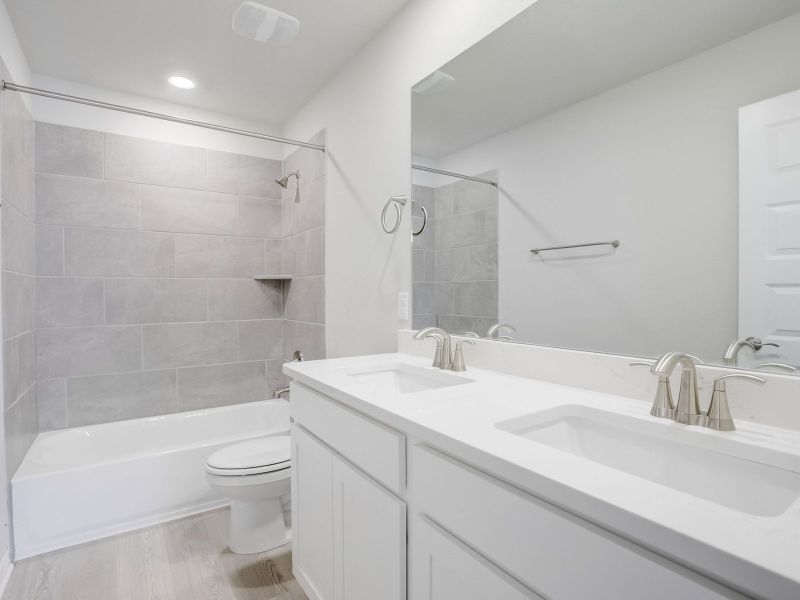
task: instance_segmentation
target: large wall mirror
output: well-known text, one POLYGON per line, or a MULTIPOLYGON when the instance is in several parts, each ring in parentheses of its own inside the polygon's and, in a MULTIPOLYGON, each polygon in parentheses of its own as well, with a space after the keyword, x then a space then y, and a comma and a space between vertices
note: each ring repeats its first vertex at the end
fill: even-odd
POLYGON ((451 332, 545 345, 653 357, 672 350, 693 353, 706 362, 789 373, 800 366, 800 90, 800 0, 541 0, 413 87, 413 217, 414 327, 439 326, 451 332))

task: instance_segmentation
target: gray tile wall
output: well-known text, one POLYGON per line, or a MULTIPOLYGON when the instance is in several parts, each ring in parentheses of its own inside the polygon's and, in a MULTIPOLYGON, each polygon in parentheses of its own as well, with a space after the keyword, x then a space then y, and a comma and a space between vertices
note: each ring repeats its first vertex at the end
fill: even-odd
MULTIPOLYGON (((450 332, 474 331, 482 336, 498 319, 497 241, 498 237, 498 189, 492 186, 464 180, 437 187, 414 186, 413 193, 416 205, 426 206, 429 218, 425 231, 413 241, 413 327, 438 326, 450 332)), ((413 226, 418 230, 423 218, 415 214, 413 226)), ((482 177, 496 178, 495 171, 478 175, 482 177)))
MULTIPOLYGON (((284 162, 284 172, 300 171, 300 198, 296 201, 296 181, 290 178, 288 189, 283 190, 284 220, 283 224, 284 242, 281 269, 283 274, 292 275, 293 279, 284 285, 285 325, 284 334, 284 355, 288 357, 297 349, 302 350, 306 359, 312 360, 325 357, 325 164, 325 154, 312 149, 298 148, 284 162)), ((325 144, 324 131, 312 138, 312 143, 325 144)))
POLYGON ((319 151, 297 151, 286 160, 285 169, 301 169, 301 201, 293 204, 294 180, 287 195, 275 182, 284 167, 277 161, 42 123, 36 123, 37 253, 19 258, 39 267, 38 281, 27 293, 16 280, 15 295, 37 294, 37 308, 24 325, 38 328, 35 343, 39 378, 38 419, 44 430, 240 403, 269 397, 282 380, 280 364, 298 347, 309 357, 324 356, 324 161, 319 151), (283 271, 299 276, 290 283, 254 281, 253 277, 283 271))
MULTIPOLYGON (((33 121, 19 94, 3 92, 0 96, 0 170, 2 209, 0 209, 2 248, 2 320, 4 417, 7 477, 11 478, 39 430, 37 409, 36 360, 36 278, 37 266, 34 161, 34 128, 33 121)), ((6 78, 5 67, 0 61, 0 73, 6 78)))

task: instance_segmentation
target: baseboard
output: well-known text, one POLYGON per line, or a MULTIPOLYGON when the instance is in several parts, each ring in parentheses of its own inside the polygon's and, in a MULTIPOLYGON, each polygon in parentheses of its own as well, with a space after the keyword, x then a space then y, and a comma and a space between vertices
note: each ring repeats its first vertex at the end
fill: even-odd
POLYGON ((15 558, 19 560, 97 540, 176 520, 211 510, 220 508, 230 505, 230 499, 218 499, 213 501, 187 507, 171 512, 155 514, 142 519, 118 523, 113 526, 84 532, 79 535, 50 540, 44 543, 16 545, 15 550, 15 558))
POLYGON ((10 559, 10 555, 7 551, 0 559, 0 598, 2 598, 10 579, 14 566, 10 559))

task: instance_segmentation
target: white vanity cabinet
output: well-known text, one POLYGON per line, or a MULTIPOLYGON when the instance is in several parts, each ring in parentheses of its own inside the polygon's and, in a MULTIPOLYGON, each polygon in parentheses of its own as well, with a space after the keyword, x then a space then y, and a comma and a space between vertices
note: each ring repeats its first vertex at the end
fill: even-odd
POLYGON ((404 436, 356 414, 336 403, 294 383, 292 389, 292 449, 293 457, 292 502, 294 535, 293 568, 296 577, 312 600, 404 600, 406 596, 406 503, 379 481, 378 477, 394 484, 404 481, 405 463, 404 436), (367 440, 378 447, 371 447, 361 440, 367 440), (402 452, 396 452, 402 442, 402 452))
POLYGON ((594 598, 665 600, 688 598, 695 600, 743 599, 742 595, 697 573, 479 470, 363 415, 341 403, 296 382, 292 386, 294 573, 311 600, 526 600, 544 598, 563 600, 594 598), (410 522, 406 537, 406 514, 410 522))
POLYGON ((439 600, 452 596, 432 594, 440 585, 436 580, 437 569, 453 580, 475 578, 478 572, 484 582, 494 575, 502 592, 496 598, 538 598, 537 594, 559 600, 584 600, 588 598, 667 600, 682 598, 701 600, 744 599, 741 595, 579 518, 424 445, 415 445, 409 449, 409 492, 414 498, 413 512, 422 514, 436 524, 443 537, 450 536, 450 550, 438 541, 438 556, 430 550, 430 532, 418 533, 415 520, 410 541, 412 600, 439 600), (465 558, 474 548, 487 566, 474 566, 465 558), (417 558, 418 553, 429 554, 428 561, 417 558), (511 582, 518 582, 523 585, 516 590, 511 582), (442 557, 449 553, 449 566, 442 557))

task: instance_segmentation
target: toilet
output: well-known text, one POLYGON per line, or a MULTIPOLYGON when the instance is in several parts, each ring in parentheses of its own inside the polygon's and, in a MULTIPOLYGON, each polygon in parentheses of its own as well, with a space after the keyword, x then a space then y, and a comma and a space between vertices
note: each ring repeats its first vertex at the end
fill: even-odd
POLYGON ((220 495, 231 499, 229 545, 231 551, 238 554, 251 554, 266 551, 288 543, 291 539, 291 533, 284 521, 282 498, 290 493, 291 460, 289 435, 278 435, 245 441, 228 446, 213 453, 208 459, 206 466, 207 477, 210 484, 220 495))

